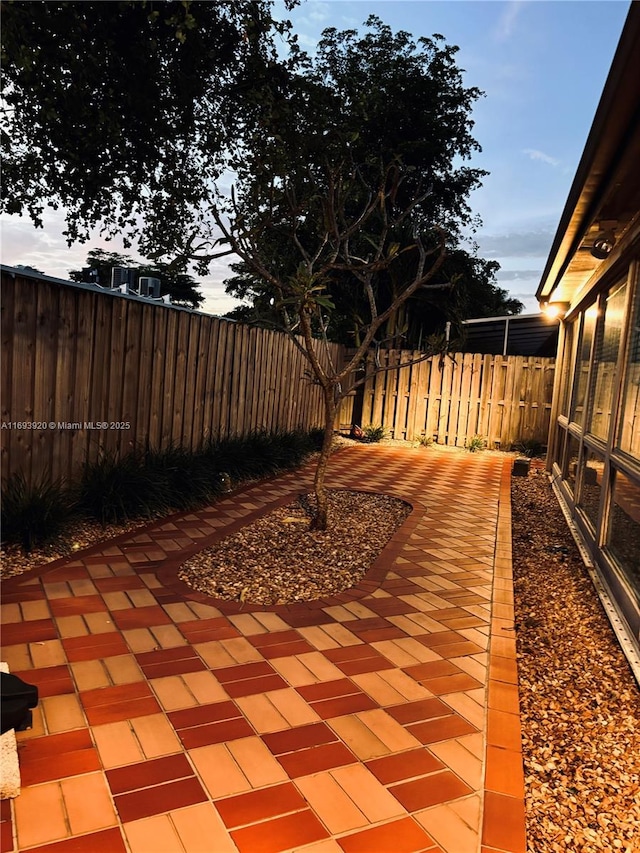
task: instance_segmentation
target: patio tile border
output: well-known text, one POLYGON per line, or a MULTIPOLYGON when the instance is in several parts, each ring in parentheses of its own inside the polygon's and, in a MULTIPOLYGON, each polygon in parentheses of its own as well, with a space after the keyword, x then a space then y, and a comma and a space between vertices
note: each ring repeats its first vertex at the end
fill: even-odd
POLYGON ((485 755, 484 795, 481 840, 481 853, 526 853, 525 800, 516 652, 511 527, 511 467, 509 459, 504 459, 501 478, 493 577, 489 656, 489 676, 486 690, 485 755))

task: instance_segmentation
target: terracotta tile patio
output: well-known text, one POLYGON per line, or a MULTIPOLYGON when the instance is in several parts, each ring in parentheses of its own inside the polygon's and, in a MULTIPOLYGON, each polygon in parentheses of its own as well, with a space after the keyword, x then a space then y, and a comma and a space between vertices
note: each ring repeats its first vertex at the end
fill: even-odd
POLYGON ((496 455, 364 446, 342 451, 331 459, 330 486, 384 491, 410 501, 414 510, 358 588, 323 601, 272 607, 217 601, 193 592, 176 580, 176 568, 185 558, 311 486, 312 467, 251 486, 201 511, 183 514, 79 553, 72 561, 58 561, 36 575, 3 583, 3 659, 14 673, 39 686, 41 699, 32 730, 18 735, 23 793, 2 805, 2 852, 65 853, 394 853, 525 853, 524 810, 513 609, 510 531, 510 458, 496 455))

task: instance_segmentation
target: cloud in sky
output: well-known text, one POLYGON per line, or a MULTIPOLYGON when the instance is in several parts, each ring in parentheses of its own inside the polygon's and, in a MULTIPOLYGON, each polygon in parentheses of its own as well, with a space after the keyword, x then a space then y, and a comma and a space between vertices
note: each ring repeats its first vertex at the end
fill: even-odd
POLYGON ((560 165, 560 160, 549 155, 544 152, 537 149, 525 148, 522 153, 526 154, 531 160, 540 161, 555 167, 560 165))
POLYGON ((501 269, 497 274, 498 281, 503 282, 528 280, 538 278, 541 276, 542 266, 538 269, 506 270, 501 269))
POLYGON ((497 258, 547 258, 554 235, 554 230, 544 228, 521 232, 502 234, 487 234, 479 235, 477 239, 480 250, 480 255, 488 259, 497 258))
POLYGON ((506 6, 501 15, 493 32, 493 36, 496 41, 501 42, 507 41, 514 33, 517 19, 524 5, 523 0, 511 0, 506 6))
POLYGON ((330 13, 328 3, 324 2, 317 2, 309 5, 307 14, 308 18, 317 23, 323 23, 330 17, 330 13))

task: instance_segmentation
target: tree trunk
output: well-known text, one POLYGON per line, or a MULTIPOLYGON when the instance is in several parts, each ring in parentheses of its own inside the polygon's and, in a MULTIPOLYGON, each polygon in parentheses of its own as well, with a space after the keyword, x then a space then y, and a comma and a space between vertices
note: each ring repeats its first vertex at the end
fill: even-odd
POLYGON ((310 526, 311 530, 323 531, 327 529, 328 521, 328 496, 325 487, 325 477, 332 446, 334 426, 337 408, 334 402, 334 387, 324 388, 325 419, 323 444, 317 466, 314 481, 314 489, 317 505, 317 513, 310 526))

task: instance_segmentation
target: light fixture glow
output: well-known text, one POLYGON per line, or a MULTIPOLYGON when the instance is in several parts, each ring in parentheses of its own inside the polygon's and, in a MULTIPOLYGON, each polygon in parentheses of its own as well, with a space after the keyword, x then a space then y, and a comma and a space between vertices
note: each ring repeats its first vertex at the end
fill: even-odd
POLYGON ((549 320, 550 319, 562 318, 568 311, 570 303, 568 302, 545 302, 541 304, 541 310, 549 320))
POLYGON ((591 252, 594 257, 600 260, 606 259, 614 248, 616 240, 612 232, 604 232, 595 239, 591 252))

